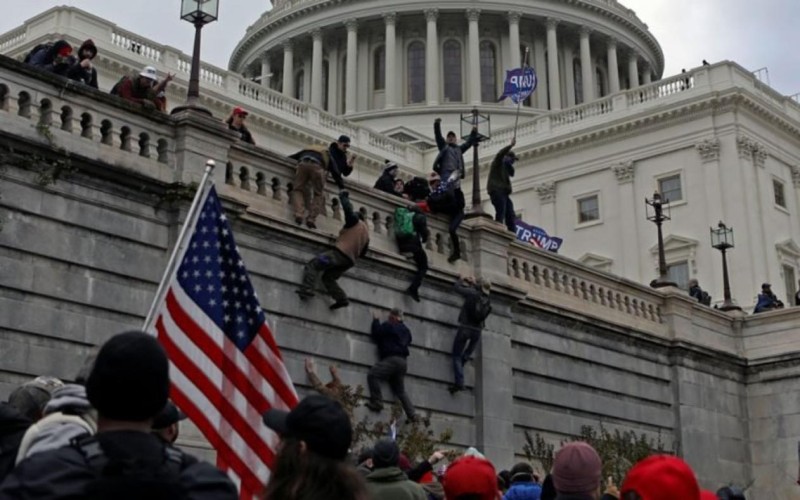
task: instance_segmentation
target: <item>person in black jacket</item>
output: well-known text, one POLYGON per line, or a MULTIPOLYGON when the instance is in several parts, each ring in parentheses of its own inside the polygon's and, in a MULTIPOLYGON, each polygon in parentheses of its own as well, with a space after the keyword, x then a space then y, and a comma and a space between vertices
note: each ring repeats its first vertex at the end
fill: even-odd
POLYGON ((77 54, 77 58, 74 59, 74 64, 72 64, 66 74, 68 78, 85 84, 96 89, 98 88, 97 76, 97 72, 91 61, 96 57, 98 51, 94 43, 91 39, 87 39, 80 47, 77 54))
POLYGON ((397 194, 395 191, 395 182, 399 169, 398 165, 395 163, 387 160, 382 173, 375 183, 374 188, 380 191, 390 194, 397 194))
POLYGON ((73 47, 65 40, 59 40, 51 44, 41 44, 34 48, 26 57, 24 62, 45 71, 60 75, 65 77, 75 60, 73 56, 73 47))
POLYGON ((240 139, 245 142, 255 146, 255 143, 251 133, 244 123, 249 113, 244 109, 240 107, 235 107, 226 121, 229 129, 239 133, 240 139))
POLYGON ((0 500, 41 500, 111 498, 120 499, 135 499, 190 498, 194 500, 235 500, 239 497, 235 487, 225 474, 209 464, 202 462, 162 441, 150 432, 154 419, 165 406, 170 386, 168 360, 164 350, 154 336, 140 332, 127 332, 112 337, 100 349, 86 384, 87 397, 98 413, 98 435, 77 440, 69 446, 36 454, 20 462, 0 486, 0 500))
POLYGON ((327 166, 329 172, 332 176, 340 191, 344 189, 343 177, 347 177, 352 173, 354 164, 356 158, 355 154, 348 155, 347 152, 350 147, 351 139, 345 135, 341 135, 336 142, 331 143, 328 148, 330 159, 327 166))
MULTIPOLYGON (((407 216, 412 218, 413 233, 410 234, 402 233, 400 228, 395 227, 395 234, 400 254, 411 254, 412 257, 417 267, 417 271, 409 287, 406 291, 415 301, 420 302, 418 291, 427 272, 428 268, 428 258, 423 246, 429 240, 429 231, 427 225, 427 218, 416 204, 411 204, 406 208, 407 216)), ((402 212, 402 208, 397 210, 402 212)))
POLYGON ((393 393, 399 400, 409 421, 416 421, 415 409, 405 391, 404 380, 407 370, 407 358, 409 354, 409 347, 412 341, 412 336, 409 330, 403 322, 403 312, 395 308, 390 311, 387 322, 380 323, 380 315, 377 311, 373 313, 373 321, 371 327, 371 335, 378 348, 379 361, 370 370, 367 377, 370 399, 366 405, 371 411, 380 412, 383 408, 380 381, 387 380, 393 393))

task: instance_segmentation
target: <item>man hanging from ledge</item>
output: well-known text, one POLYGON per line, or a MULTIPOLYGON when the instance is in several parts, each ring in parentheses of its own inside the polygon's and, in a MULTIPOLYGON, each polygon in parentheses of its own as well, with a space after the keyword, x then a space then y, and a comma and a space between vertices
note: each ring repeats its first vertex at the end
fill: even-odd
POLYGON ((459 145, 454 131, 448 131, 446 140, 442 137, 441 126, 441 119, 437 118, 434 123, 434 134, 437 145, 440 151, 433 165, 433 169, 441 178, 443 184, 452 181, 449 185, 455 198, 457 210, 452 213, 449 228, 451 244, 451 254, 447 261, 453 263, 461 257, 457 231, 464 218, 465 201, 463 192, 460 187, 460 180, 465 177, 463 154, 479 141, 477 127, 473 126, 472 132, 466 141, 459 145))
POLYGON ((464 390, 464 365, 469 361, 480 340, 485 321, 492 309, 489 296, 491 289, 491 282, 485 279, 476 280, 472 277, 461 276, 455 285, 455 291, 465 299, 459 314, 458 320, 459 326, 452 346, 452 360, 454 372, 454 384, 449 387, 451 394, 464 390))
POLYGON ((355 154, 347 154, 352 140, 346 135, 341 135, 337 141, 331 143, 328 148, 330 159, 327 168, 331 175, 339 190, 343 190, 344 186, 343 177, 347 177, 352 173, 356 156, 355 154))
POLYGON ((350 305, 346 294, 337 283, 342 274, 355 265, 358 258, 365 255, 369 245, 369 236, 368 227, 361 214, 354 212, 348 191, 341 191, 339 197, 345 217, 345 224, 341 230, 333 248, 311 259, 304 267, 302 285, 296 292, 303 301, 307 300, 314 296, 314 288, 317 278, 321 275, 322 282, 329 294, 336 302, 330 306, 331 311, 350 305))

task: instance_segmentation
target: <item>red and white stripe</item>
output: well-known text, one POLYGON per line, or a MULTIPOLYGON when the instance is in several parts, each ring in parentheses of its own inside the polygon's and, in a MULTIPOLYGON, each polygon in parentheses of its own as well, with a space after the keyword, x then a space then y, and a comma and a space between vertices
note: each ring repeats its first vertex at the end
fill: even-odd
POLYGON ((262 423, 262 413, 271 408, 287 410, 297 405, 297 396, 268 324, 262 324, 255 339, 242 353, 223 332, 183 290, 174 277, 156 317, 155 330, 158 338, 167 352, 170 361, 171 395, 174 401, 201 431, 218 453, 218 462, 240 486, 241 498, 249 498, 263 490, 277 451, 278 437, 262 423))

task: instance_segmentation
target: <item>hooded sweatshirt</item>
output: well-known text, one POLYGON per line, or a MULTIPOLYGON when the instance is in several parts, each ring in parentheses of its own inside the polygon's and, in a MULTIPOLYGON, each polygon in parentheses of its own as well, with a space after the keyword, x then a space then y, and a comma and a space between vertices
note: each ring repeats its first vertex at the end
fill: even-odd
POLYGON ((0 403, 0 484, 14 467, 18 448, 25 432, 30 427, 33 422, 24 416, 13 406, 7 403, 0 403))
POLYGON ((83 83, 96 89, 98 88, 97 77, 97 71, 93 66, 89 68, 85 68, 81 66, 82 51, 87 50, 91 52, 90 60, 93 60, 97 54, 97 49, 94 43, 90 38, 81 45, 74 58, 75 62, 70 67, 66 74, 69 79, 83 83))
POLYGON ((72 439, 86 435, 94 435, 96 431, 96 423, 91 406, 87 399, 84 386, 73 384, 68 384, 54 392, 52 397, 44 409, 44 417, 29 428, 22 439, 16 458, 17 463, 35 454, 60 448, 69 445, 72 439))
POLYGON ((389 194, 397 195, 394 189, 395 179, 391 172, 398 169, 397 165, 393 163, 389 163, 384 169, 381 175, 377 180, 374 186, 374 188, 389 194))
POLYGON ((427 500, 427 495, 420 485, 409 480, 399 467, 388 467, 376 469, 366 476, 367 487, 371 500, 427 500))

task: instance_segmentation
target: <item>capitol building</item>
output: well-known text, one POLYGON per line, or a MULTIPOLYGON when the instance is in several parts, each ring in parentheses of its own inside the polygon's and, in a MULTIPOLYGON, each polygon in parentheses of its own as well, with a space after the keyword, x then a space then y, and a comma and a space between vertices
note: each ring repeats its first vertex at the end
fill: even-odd
MULTIPOLYGON (((722 267, 719 253, 711 247, 708 229, 722 220, 735 231, 735 247, 728 252, 733 300, 748 311, 763 281, 788 305, 797 291, 800 263, 800 107, 733 61, 713 62, 676 75, 663 75, 665 54, 643 20, 616 0, 508 0, 501 2, 456 1, 391 3, 379 0, 276 0, 273 8, 255 20, 231 54, 228 69, 202 64, 200 103, 222 119, 237 105, 252 111, 249 126, 259 146, 286 155, 311 142, 329 142, 341 134, 349 135, 360 158, 350 182, 372 184, 386 160, 398 162, 405 177, 429 172, 436 154, 432 131, 433 119, 441 116, 445 130, 461 131, 460 117, 474 108, 491 117, 490 139, 479 146, 482 183, 494 154, 514 137, 515 105, 498 101, 506 71, 527 62, 538 73, 538 89, 522 106, 516 135, 518 160, 513 199, 522 220, 564 240, 559 253, 597 270, 646 284, 658 275, 656 227, 647 219, 645 200, 657 190, 670 200, 670 219, 663 227, 669 277, 683 288, 694 277, 718 304, 722 299, 722 267)), ((177 75, 167 92, 171 108, 184 102, 191 56, 76 8, 55 6, 0 37, 0 52, 19 59, 38 43, 62 37, 75 44, 92 37, 100 50, 96 62, 101 90, 109 90, 121 75, 149 65, 177 75)), ((493 213, 485 192, 481 193, 485 210, 493 213)), ((465 163, 472 168, 471 152, 465 163)))

